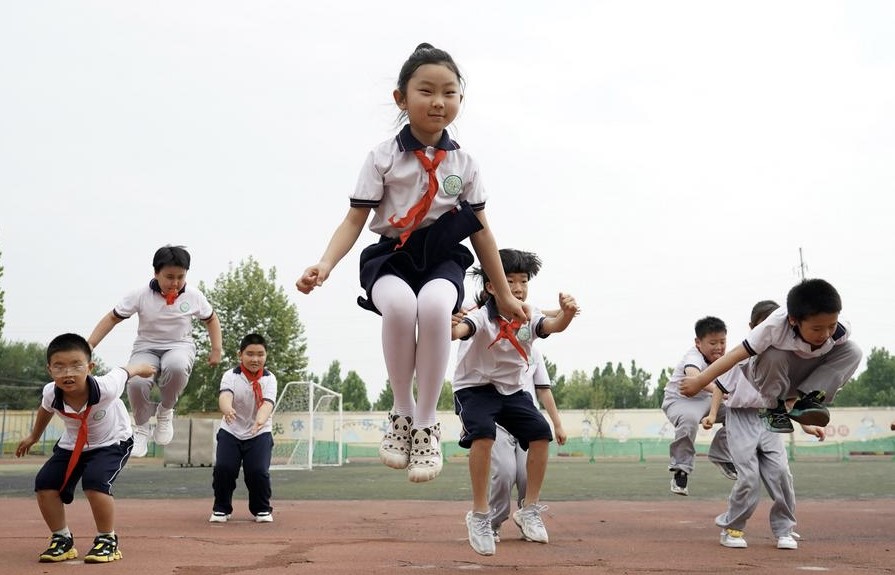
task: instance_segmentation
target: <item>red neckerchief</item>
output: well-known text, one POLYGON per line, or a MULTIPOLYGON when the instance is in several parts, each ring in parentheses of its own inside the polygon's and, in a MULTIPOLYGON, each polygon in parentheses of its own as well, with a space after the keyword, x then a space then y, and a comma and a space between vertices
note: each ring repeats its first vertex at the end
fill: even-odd
POLYGON ((254 395, 256 408, 260 408, 263 403, 263 397, 260 380, 264 373, 264 368, 260 369, 257 374, 253 374, 246 369, 241 363, 240 368, 242 373, 249 381, 252 386, 252 388, 254 395))
POLYGON ((170 291, 162 295, 166 300, 166 305, 173 305, 179 295, 179 294, 175 289, 174 291, 170 291))
POLYGON ((87 423, 89 414, 92 406, 88 404, 86 408, 82 413, 70 414, 65 412, 64 409, 58 412, 63 416, 80 421, 78 433, 73 451, 68 464, 62 484, 59 490, 62 491, 66 485, 73 471, 76 466, 88 438, 88 427, 87 423))
POLYGON ((528 363, 528 357, 518 340, 516 336, 516 331, 522 326, 519 320, 508 321, 499 315, 496 319, 499 325, 499 330, 497 336, 488 347, 489 349, 501 339, 507 339, 513 346, 523 359, 528 363))
POLYGON ((434 160, 429 160, 422 149, 413 151, 428 175, 428 188, 426 193, 407 213, 403 218, 396 219, 394 215, 389 218, 389 222, 393 227, 401 229, 411 226, 400 234, 400 240, 395 249, 401 248, 411 234, 419 225, 425 217, 429 210, 438 188, 438 183, 436 175, 436 168, 446 156, 447 152, 441 149, 437 149, 434 156, 434 160))

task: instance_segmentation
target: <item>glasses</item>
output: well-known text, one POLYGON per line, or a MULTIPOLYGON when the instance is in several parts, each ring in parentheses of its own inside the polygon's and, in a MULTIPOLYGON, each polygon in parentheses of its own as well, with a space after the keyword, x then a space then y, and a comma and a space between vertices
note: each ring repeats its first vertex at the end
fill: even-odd
POLYGON ((78 365, 66 366, 54 365, 49 367, 50 373, 55 377, 62 377, 68 375, 78 375, 86 372, 88 366, 85 364, 76 364, 78 365))

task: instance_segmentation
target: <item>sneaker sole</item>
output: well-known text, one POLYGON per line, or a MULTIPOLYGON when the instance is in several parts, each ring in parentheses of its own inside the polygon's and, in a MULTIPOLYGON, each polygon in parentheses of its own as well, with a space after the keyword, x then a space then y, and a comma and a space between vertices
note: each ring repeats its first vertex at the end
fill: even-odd
POLYGON ((442 467, 440 466, 436 468, 432 467, 409 467, 408 472, 408 481, 416 483, 421 483, 433 480, 439 476, 442 469, 442 467))
POLYGON ((544 544, 549 544, 549 536, 546 540, 542 540, 531 537, 527 534, 525 532, 521 523, 514 517, 513 518, 514 522, 520 530, 523 536, 523 539, 527 541, 532 542, 544 544))
POLYGON ((684 496, 688 496, 688 488, 679 488, 674 482, 674 478, 671 481, 671 493, 678 495, 684 496))
POLYGON ((39 558, 39 562, 44 563, 52 563, 64 561, 72 559, 76 559, 78 557, 78 553, 76 549, 72 547, 72 549, 63 554, 56 556, 41 555, 39 558))
POLYGON ((804 425, 812 425, 826 427, 829 423, 830 419, 829 412, 825 410, 816 410, 812 409, 803 411, 791 412, 788 415, 790 419, 804 425))
POLYGON ((95 556, 87 555, 84 560, 85 563, 105 563, 114 561, 122 559, 123 556, 120 550, 116 550, 115 552, 107 556, 95 556))
POLYGON ((777 545, 777 549, 786 550, 797 550, 798 548, 798 544, 793 545, 789 544, 784 544, 782 545, 778 543, 777 545))
POLYGON ((409 464, 409 453, 405 456, 386 451, 380 449, 379 454, 380 462, 386 466, 395 469, 406 469, 409 464))
POLYGON ((722 540, 721 545, 727 548, 736 549, 744 549, 748 547, 746 544, 734 543, 732 543, 723 541, 722 540))

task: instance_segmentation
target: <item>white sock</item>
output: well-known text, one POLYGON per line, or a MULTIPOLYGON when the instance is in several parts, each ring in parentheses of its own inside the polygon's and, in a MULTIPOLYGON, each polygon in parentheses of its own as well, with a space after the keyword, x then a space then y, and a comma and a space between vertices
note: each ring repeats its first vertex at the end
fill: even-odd
POLYGON ((72 534, 68 526, 65 526, 64 528, 53 532, 54 535, 61 535, 65 537, 70 538, 72 537, 72 534))

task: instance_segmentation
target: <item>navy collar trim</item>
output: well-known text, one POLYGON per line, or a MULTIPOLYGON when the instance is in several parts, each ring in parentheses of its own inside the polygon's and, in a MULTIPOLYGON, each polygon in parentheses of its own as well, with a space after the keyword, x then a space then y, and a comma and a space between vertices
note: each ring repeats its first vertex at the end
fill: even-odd
MULTIPOLYGON (((159 284, 157 280, 153 278, 150 282, 149 286, 152 291, 161 295, 164 295, 161 290, 159 284)), ((178 293, 178 296, 184 294, 186 289, 186 284, 185 284, 178 293)))
MULTIPOLYGON (((232 371, 232 373, 238 375, 242 374, 241 365, 237 365, 232 371)), ((263 368, 263 372, 262 377, 266 377, 272 374, 265 368, 263 368)))
POLYGON ((494 297, 489 297, 489 299, 485 302, 485 306, 489 321, 496 321, 499 316, 497 305, 494 297))
MULTIPOLYGON (((87 375, 88 398, 87 405, 96 405, 100 400, 100 393, 98 384, 92 375, 87 375)), ((64 394, 62 389, 58 387, 54 387, 54 398, 52 404, 53 408, 60 411, 64 411, 64 394)))
MULTIPOLYGON (((428 147, 420 142, 412 135, 409 124, 406 124, 395 138, 398 148, 403 152, 420 150, 424 150, 428 147)), ((460 149, 460 145, 449 137, 447 130, 443 130, 440 140, 434 147, 446 151, 454 151, 460 149)))

